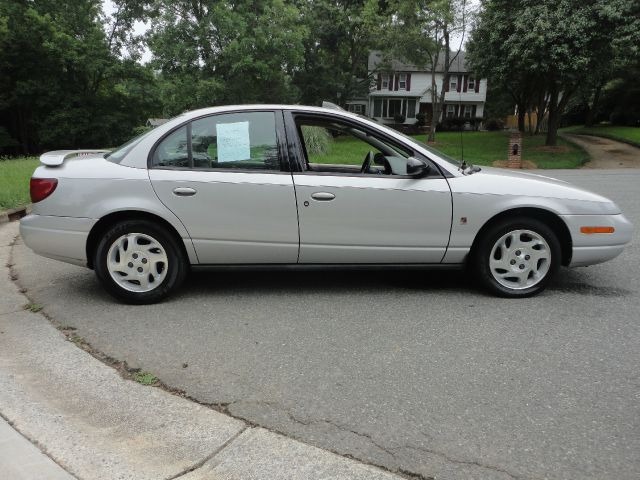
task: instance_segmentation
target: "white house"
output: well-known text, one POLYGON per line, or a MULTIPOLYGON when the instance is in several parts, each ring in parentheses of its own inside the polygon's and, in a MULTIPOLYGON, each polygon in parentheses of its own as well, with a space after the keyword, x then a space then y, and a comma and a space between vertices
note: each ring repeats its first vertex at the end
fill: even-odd
MULTIPOLYGON (((431 98, 432 75, 430 71, 395 60, 383 63, 383 55, 379 52, 371 52, 368 61, 368 70, 376 81, 366 97, 350 99, 346 102, 348 110, 374 118, 382 123, 397 123, 393 117, 400 116, 405 118, 404 124, 416 123, 416 113, 425 113, 427 125, 431 122, 433 113, 431 98)), ((486 78, 478 79, 465 67, 464 52, 459 52, 450 67, 448 77, 444 83, 445 95, 445 103, 442 114, 445 117, 482 118, 484 111, 484 105, 486 100, 487 82, 486 78)), ((438 93, 442 91, 444 75, 440 66, 435 74, 438 93)))

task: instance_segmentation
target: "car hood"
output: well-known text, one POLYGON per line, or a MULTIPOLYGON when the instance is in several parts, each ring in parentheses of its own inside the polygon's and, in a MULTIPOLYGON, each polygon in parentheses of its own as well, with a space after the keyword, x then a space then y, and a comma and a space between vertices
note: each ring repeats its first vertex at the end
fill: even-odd
POLYGON ((481 171, 461 177, 449 182, 453 193, 465 193, 487 195, 505 195, 522 198, 526 197, 532 199, 554 199, 565 208, 557 208, 563 212, 582 213, 620 213, 620 208, 607 198, 567 182, 543 175, 489 167, 482 167, 481 171))

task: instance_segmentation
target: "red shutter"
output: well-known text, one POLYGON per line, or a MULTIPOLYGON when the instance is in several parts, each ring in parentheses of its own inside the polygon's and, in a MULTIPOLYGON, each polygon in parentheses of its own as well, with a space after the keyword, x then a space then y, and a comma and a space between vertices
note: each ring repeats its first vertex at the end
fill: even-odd
POLYGON ((399 88, 399 76, 398 74, 394 74, 394 89, 396 92, 399 88))
POLYGON ((477 105, 473 105, 472 108, 472 118, 476 118, 476 115, 477 105))
POLYGON ((411 79, 411 75, 412 74, 408 73, 406 75, 406 90, 409 91, 410 89, 411 79))
POLYGON ((444 79, 444 90, 445 92, 449 92, 449 76, 445 76, 444 79))
POLYGON ((460 112, 460 105, 455 105, 455 111, 454 116, 457 117, 459 116, 460 112))
POLYGON ((458 75, 458 79, 457 92, 459 92, 461 91, 462 75, 458 75))
POLYGON ((477 93, 479 92, 480 84, 480 79, 478 78, 476 78, 475 87, 475 92, 477 93))
POLYGON ((468 76, 465 75, 461 78, 463 78, 463 92, 467 92, 468 85, 468 76))
POLYGON ((376 86, 377 90, 381 90, 382 81, 381 74, 382 73, 378 73, 377 76, 377 84, 376 86))

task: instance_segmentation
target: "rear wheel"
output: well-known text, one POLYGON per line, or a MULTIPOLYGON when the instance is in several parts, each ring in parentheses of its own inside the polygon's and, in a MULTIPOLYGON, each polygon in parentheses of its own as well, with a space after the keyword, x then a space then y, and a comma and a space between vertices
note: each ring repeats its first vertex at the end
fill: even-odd
POLYGON ((499 222, 486 231, 478 244, 472 260, 478 277, 483 286, 493 293, 505 297, 524 297, 537 294, 545 288, 558 269, 560 262, 561 248, 558 238, 548 226, 536 219, 518 218, 499 222))
POLYGON ((187 273, 187 263, 182 251, 173 236, 164 229, 149 221, 143 220, 131 220, 118 223, 109 229, 97 246, 94 262, 96 274, 107 291, 116 298, 126 303, 141 304, 155 303, 166 297, 182 283, 187 273))

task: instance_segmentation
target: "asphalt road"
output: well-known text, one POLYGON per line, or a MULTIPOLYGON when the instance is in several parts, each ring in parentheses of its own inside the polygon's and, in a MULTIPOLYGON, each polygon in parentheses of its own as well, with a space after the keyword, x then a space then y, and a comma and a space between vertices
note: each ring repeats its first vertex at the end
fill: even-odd
MULTIPOLYGON (((146 307, 119 306, 104 293, 90 271, 37 257, 20 244, 13 253, 20 282, 51 317, 73 328, 96 348, 147 371, 203 402, 228 405, 232 414, 315 445, 395 470, 441 479, 638 479, 640 475, 640 245, 636 231, 635 243, 613 262, 584 269, 562 270, 556 283, 539 297, 521 300, 496 299, 474 289, 462 274, 435 272, 268 273, 228 272, 193 275, 180 294, 164 304, 146 307)), ((614 199, 636 225, 640 225, 640 170, 541 172, 582 185, 614 199)))

